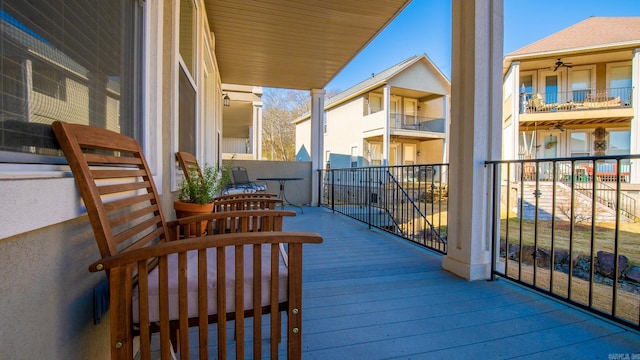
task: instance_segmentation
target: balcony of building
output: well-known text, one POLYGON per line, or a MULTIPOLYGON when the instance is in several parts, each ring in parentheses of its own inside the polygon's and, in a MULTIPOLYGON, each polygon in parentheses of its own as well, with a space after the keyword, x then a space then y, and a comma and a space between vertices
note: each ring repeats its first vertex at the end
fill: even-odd
POLYGON ((546 93, 528 93, 524 92, 520 94, 520 121, 525 127, 528 123, 538 122, 539 125, 544 126, 546 122, 555 122, 564 120, 571 121, 576 124, 581 123, 615 124, 622 123, 629 124, 631 119, 634 115, 632 99, 632 88, 615 88, 588 90, 580 90, 546 93))
MULTIPOLYGON (((421 140, 440 139, 444 139, 446 134, 446 119, 442 117, 435 117, 421 116, 410 113, 394 112, 389 114, 389 134, 392 136, 398 136, 407 139, 421 140)), ((382 138, 384 132, 385 114, 381 111, 367 116, 364 123, 367 124, 363 130, 363 138, 368 139, 382 138)))

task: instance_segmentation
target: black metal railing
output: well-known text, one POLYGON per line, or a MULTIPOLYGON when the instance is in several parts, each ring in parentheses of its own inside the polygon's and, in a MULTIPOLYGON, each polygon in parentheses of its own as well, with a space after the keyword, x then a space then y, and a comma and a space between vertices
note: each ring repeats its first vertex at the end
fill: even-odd
POLYGON ((393 129, 398 129, 422 131, 426 131, 444 133, 446 125, 444 118, 437 118, 425 117, 400 113, 390 113, 390 127, 393 129))
POLYGON ((635 208, 626 207, 626 183, 633 177, 633 159, 640 159, 640 155, 501 161, 485 162, 493 180, 494 247, 492 266, 492 273, 515 281, 567 302, 638 329, 640 328, 640 226, 635 208), (609 176, 616 179, 602 186, 599 176, 609 176))
POLYGON ((632 107, 632 87, 625 87, 621 88, 592 89, 557 92, 541 93, 520 93, 520 113, 540 113, 564 111, 577 111, 609 109, 632 107))
POLYGON ((425 165, 386 166, 322 170, 320 173, 322 190, 321 205, 363 222, 370 226, 386 231, 441 253, 446 253, 447 249, 446 233, 447 235, 448 164, 425 165))

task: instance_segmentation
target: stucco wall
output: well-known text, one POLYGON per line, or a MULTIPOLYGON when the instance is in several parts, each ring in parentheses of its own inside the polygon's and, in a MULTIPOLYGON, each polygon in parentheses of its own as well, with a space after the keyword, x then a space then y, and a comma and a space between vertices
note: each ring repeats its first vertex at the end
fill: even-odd
POLYGON ((108 359, 109 323, 107 316, 99 325, 93 325, 93 288, 106 278, 104 273, 89 273, 88 265, 99 258, 99 253, 86 215, 59 225, 51 226, 0 240, 0 359, 108 359))
POLYGON ((417 155, 416 164, 437 164, 443 162, 443 139, 436 139, 438 140, 423 141, 418 144, 418 150, 421 155, 417 155))
MULTIPOLYGON (((255 181, 259 178, 278 177, 289 177, 302 178, 302 180, 288 181, 285 184, 286 198, 290 203, 295 204, 307 205, 311 203, 311 176, 318 176, 311 171, 311 162, 306 162, 264 161, 224 160, 223 165, 229 165, 246 167, 250 180, 255 181)), ((265 181, 268 187, 267 192, 277 194, 279 193, 279 183, 276 181, 265 181)))
POLYGON ((358 156, 363 156, 362 141, 362 136, 363 130, 366 125, 367 118, 363 116, 363 100, 361 96, 351 101, 331 109, 326 113, 327 123, 327 135, 325 135, 324 144, 325 151, 329 151, 333 154, 351 155, 351 146, 358 146, 358 156))

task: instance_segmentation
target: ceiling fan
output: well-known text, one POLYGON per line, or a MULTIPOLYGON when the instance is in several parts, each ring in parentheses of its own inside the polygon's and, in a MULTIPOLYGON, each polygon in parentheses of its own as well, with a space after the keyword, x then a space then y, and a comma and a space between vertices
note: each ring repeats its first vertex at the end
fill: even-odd
POLYGON ((561 58, 558 58, 557 62, 555 64, 554 70, 552 71, 556 71, 559 69, 557 68, 564 67, 571 68, 572 66, 570 62, 565 62, 561 61, 561 58))
POLYGON ((564 127, 561 123, 557 123, 553 128, 562 131, 560 132, 564 132, 565 128, 564 127))

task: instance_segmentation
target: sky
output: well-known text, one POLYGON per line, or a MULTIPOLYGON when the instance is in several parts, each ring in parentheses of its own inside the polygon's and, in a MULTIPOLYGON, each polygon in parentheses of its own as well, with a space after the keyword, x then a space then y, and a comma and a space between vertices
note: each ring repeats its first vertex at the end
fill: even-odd
MULTIPOLYGON (((414 0, 326 86, 326 90, 345 90, 367 79, 373 73, 378 73, 414 55, 426 54, 447 78, 451 79, 451 0, 414 0)), ((640 16, 640 0, 504 0, 504 48, 503 54, 507 54, 586 19, 591 16, 640 16)))

